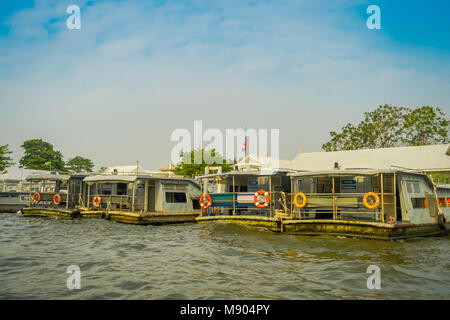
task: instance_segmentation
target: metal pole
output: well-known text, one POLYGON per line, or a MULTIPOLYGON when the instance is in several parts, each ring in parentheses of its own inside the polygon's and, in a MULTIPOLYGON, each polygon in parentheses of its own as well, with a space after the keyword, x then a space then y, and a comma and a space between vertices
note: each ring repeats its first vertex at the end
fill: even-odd
POLYGON ((290 197, 291 201, 290 202, 290 206, 291 218, 294 218, 293 205, 293 191, 294 193, 293 187, 293 183, 292 176, 290 177, 290 181, 291 189, 290 187, 291 192, 290 193, 290 197))
POLYGON ((383 223, 385 219, 384 218, 384 188, 383 178, 383 174, 381 172, 380 176, 381 190, 381 197, 382 213, 382 221, 383 223))
POLYGON ((70 180, 71 179, 67 180, 67 189, 66 204, 66 209, 70 208, 69 207, 69 200, 70 184, 70 180))
POLYGON ((396 188, 396 174, 394 171, 393 178, 393 186, 394 202, 394 212, 396 218, 397 216, 397 205, 396 188))
POLYGON ((145 193, 144 204, 144 212, 147 212, 148 210, 148 194, 149 182, 150 181, 146 180, 145 185, 145 190, 144 195, 145 193))
POLYGON ((272 186, 271 181, 272 176, 269 176, 269 198, 270 196, 269 209, 270 217, 272 217, 272 204, 271 206, 272 200, 272 186))
POLYGON ((236 215, 235 206, 235 177, 233 174, 233 215, 236 215))
POLYGON ((134 184, 133 182, 133 186, 132 201, 132 210, 130 211, 134 212, 135 200, 135 192, 137 180, 134 184))
POLYGON ((92 185, 88 185, 88 189, 86 202, 86 206, 89 210, 89 204, 90 204, 89 200, 90 194, 90 186, 92 185))
POLYGON ((332 177, 332 206, 333 216, 333 220, 336 220, 336 216, 335 199, 335 177, 332 177))

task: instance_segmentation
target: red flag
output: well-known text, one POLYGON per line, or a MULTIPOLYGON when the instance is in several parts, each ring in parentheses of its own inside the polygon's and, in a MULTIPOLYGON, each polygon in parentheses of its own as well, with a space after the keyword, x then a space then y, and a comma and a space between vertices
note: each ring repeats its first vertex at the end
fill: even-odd
POLYGON ((245 136, 244 144, 242 148, 242 151, 245 152, 246 150, 247 143, 247 139, 245 136))

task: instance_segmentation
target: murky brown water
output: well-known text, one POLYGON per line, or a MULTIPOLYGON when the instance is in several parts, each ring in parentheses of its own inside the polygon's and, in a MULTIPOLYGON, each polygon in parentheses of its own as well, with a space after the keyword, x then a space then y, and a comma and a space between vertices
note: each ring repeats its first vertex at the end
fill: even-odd
POLYGON ((402 242, 393 242, 351 239, 323 236, 291 236, 255 230, 233 225, 191 224, 156 226, 136 226, 95 219, 73 220, 62 220, 25 217, 13 213, 0 215, 0 298, 39 299, 377 299, 450 299, 450 237, 430 238, 419 238, 402 242), (366 268, 373 263, 381 268, 381 290, 369 290, 366 285, 367 277, 366 268), (67 268, 71 265, 78 265, 81 270, 81 290, 70 290, 66 288, 67 268))

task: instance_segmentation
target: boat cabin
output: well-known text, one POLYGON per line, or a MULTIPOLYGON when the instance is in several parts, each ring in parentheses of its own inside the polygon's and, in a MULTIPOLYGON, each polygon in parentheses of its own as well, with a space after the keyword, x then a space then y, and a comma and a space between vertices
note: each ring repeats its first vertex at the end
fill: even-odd
POLYGON ((26 178, 26 181, 30 183, 30 206, 36 207, 37 206, 47 207, 48 206, 56 206, 60 205, 66 207, 68 204, 68 182, 70 177, 69 175, 49 174, 39 174, 35 175, 31 175, 26 178))
POLYGON ((290 206, 290 201, 289 197, 291 186, 288 171, 270 170, 264 170, 262 171, 236 171, 224 173, 205 175, 199 177, 202 187, 202 199, 201 197, 202 216, 252 216, 273 217, 278 213, 287 213, 290 206))
POLYGON ((179 178, 165 178, 155 177, 151 175, 95 175, 84 178, 84 182, 86 186, 82 196, 82 201, 85 211, 94 211, 103 212, 110 211, 133 212, 163 212, 167 213, 188 212, 192 212, 199 209, 198 201, 200 197, 200 186, 194 180, 179 178))
MULTIPOLYGON (((446 203, 446 195, 438 199, 433 182, 430 177, 424 174, 397 170, 360 170, 338 170, 319 172, 299 172, 290 174, 293 188, 292 197, 292 213, 295 219, 304 220, 313 219, 366 221, 371 222, 420 224, 429 223, 434 223, 439 212, 446 203)), ((448 192, 447 188, 442 188, 442 193, 448 192)), ((446 206, 447 221, 449 217, 446 206)))

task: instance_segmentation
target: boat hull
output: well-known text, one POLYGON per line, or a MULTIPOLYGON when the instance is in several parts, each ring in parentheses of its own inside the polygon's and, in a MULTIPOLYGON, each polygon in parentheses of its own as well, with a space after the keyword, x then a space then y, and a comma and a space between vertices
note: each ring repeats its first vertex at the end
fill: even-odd
POLYGON ((29 193, 19 192, 0 192, 0 213, 14 213, 19 211, 23 208, 27 206, 29 203, 29 193))
POLYGON ((171 213, 150 213, 142 215, 138 213, 124 212, 119 212, 111 211, 113 212, 108 212, 106 218, 110 220, 123 223, 136 224, 160 224, 179 223, 194 222, 196 217, 199 216, 197 212, 171 213))
POLYGON ((319 219, 315 220, 304 220, 271 218, 258 216, 204 216, 196 218, 197 223, 217 222, 226 223, 230 223, 252 227, 267 229, 276 232, 280 232, 288 234, 313 235, 330 235, 351 237, 384 240, 395 240, 427 236, 438 236, 448 234, 450 227, 450 223, 446 223, 445 229, 441 228, 437 223, 421 224, 399 223, 392 224, 388 223, 369 222, 319 219))
POLYGON ((55 208, 35 207, 26 207, 21 210, 24 217, 46 217, 67 218, 75 218, 79 216, 79 211, 75 209, 55 208))
POLYGON ((326 234, 351 237, 386 240, 395 240, 416 237, 444 235, 448 233, 449 224, 446 225, 446 229, 441 229, 437 223, 423 224, 414 224, 402 223, 394 224, 371 222, 352 221, 330 220, 292 220, 283 222, 283 228, 285 233, 293 234, 314 235, 326 234))
POLYGON ((231 216, 218 215, 220 216, 202 216, 195 219, 197 223, 206 223, 210 222, 221 223, 231 223, 251 227, 265 229, 276 232, 281 232, 281 223, 279 218, 275 218, 259 216, 249 216, 241 215, 235 216, 229 215, 231 216))

